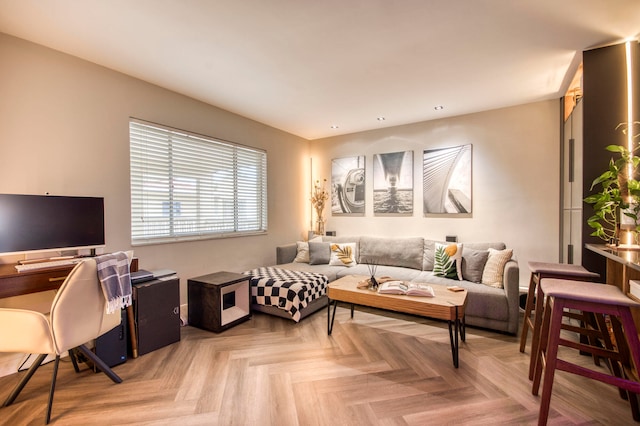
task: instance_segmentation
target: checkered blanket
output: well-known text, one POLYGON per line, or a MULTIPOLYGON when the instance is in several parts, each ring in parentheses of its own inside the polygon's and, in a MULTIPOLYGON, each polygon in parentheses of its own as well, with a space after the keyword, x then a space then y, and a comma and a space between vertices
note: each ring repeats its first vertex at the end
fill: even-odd
POLYGON ((250 282, 252 303, 267 306, 274 306, 289 313, 295 322, 300 321, 300 310, 306 307, 308 303, 326 294, 326 289, 328 282, 328 278, 322 274, 288 270, 274 267, 260 267, 243 273, 251 276, 250 282))

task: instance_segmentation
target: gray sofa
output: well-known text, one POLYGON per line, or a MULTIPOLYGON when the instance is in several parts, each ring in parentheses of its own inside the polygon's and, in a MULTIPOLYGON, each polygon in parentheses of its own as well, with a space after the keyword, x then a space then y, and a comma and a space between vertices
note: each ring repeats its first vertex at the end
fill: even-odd
MULTIPOLYGON (((433 275, 435 241, 420 237, 396 238, 360 236, 362 237, 322 237, 322 242, 349 243, 356 243, 355 258, 358 264, 352 267, 294 262, 298 251, 297 243, 277 247, 277 268, 320 273, 326 275, 330 282, 346 275, 370 275, 369 266, 365 263, 370 259, 375 259, 377 277, 387 276, 401 280, 446 285, 456 285, 464 288, 468 291, 466 311, 466 324, 513 334, 517 333, 519 317, 519 270, 517 261, 512 259, 507 262, 504 268, 502 288, 491 287, 481 283, 464 280, 455 280, 433 275)), ((498 250, 505 249, 505 243, 463 243, 463 272, 466 258, 465 247, 468 254, 485 251, 491 248, 498 250)), ((320 309, 323 305, 315 303, 308 311, 320 309)))

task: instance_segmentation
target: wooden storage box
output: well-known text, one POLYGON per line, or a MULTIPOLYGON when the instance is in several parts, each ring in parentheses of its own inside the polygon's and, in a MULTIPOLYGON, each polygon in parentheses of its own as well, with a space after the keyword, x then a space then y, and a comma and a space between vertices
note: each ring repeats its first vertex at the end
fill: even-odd
POLYGON ((250 318, 250 295, 249 276, 225 271, 188 279, 188 319, 189 325, 215 332, 220 332, 238 324, 250 318))

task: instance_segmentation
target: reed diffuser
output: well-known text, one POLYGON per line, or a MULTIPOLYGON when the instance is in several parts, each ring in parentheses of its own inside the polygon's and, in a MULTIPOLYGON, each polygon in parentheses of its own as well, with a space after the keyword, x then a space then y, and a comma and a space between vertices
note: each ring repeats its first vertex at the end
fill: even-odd
POLYGON ((369 259, 367 265, 370 275, 370 287, 375 290, 377 290, 379 284, 375 278, 375 274, 377 270, 377 266, 378 266, 376 261, 372 259, 369 259))

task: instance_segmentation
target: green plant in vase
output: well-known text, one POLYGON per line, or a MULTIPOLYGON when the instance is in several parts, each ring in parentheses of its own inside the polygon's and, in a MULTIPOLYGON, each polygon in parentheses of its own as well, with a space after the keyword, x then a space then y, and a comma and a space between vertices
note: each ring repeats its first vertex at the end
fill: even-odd
MULTIPOLYGON (((611 244, 619 245, 621 228, 631 231, 634 235, 634 244, 640 229, 640 182, 636 179, 638 166, 640 165, 640 157, 635 155, 639 147, 635 140, 639 136, 632 136, 632 150, 623 145, 608 145, 605 150, 619 155, 617 159, 611 158, 609 164, 608 169, 595 179, 592 184, 590 190, 599 187, 599 191, 588 196, 584 201, 593 206, 594 214, 588 218, 587 223, 594 230, 590 235, 598 237, 611 244)), ((618 125, 616 130, 620 129, 627 136, 629 129, 625 124, 618 125)))

